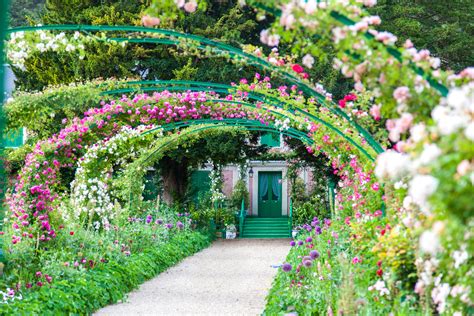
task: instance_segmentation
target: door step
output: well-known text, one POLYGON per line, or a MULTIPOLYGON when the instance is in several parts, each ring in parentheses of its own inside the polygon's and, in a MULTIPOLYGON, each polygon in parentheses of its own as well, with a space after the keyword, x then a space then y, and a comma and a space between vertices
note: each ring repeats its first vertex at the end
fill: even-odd
POLYGON ((289 225, 289 220, 287 217, 273 218, 269 218, 247 217, 245 220, 242 234, 241 238, 290 238, 291 236, 289 225))

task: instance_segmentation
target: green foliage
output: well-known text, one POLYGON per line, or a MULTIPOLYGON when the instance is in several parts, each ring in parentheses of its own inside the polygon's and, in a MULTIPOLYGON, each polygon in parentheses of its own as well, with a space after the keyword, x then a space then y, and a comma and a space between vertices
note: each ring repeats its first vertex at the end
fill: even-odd
POLYGON ((168 242, 158 245, 143 247, 142 251, 125 258, 121 261, 111 260, 97 268, 78 272, 55 282, 36 291, 28 290, 23 293, 23 300, 17 300, 11 303, 2 305, 2 314, 43 314, 46 310, 51 314, 89 314, 106 305, 117 302, 123 299, 127 293, 136 288, 146 280, 151 278, 177 263, 186 257, 208 246, 211 240, 208 235, 198 232, 188 232, 173 235, 168 242))
POLYGON ((379 15, 383 21, 379 28, 396 34, 401 44, 409 37, 418 49, 428 48, 435 56, 440 57, 444 67, 459 71, 474 64, 474 26, 472 22, 474 18, 471 1, 457 0, 447 2, 442 0, 424 0, 420 1, 404 0, 379 0, 376 6, 369 11, 374 14, 379 15))
MULTIPOLYGON (((324 315, 328 314, 361 315, 379 315, 388 313, 397 310, 399 315, 419 315, 420 311, 413 299, 406 296, 412 289, 401 289, 393 279, 384 277, 385 286, 389 289, 390 295, 380 295, 378 291, 370 288, 376 281, 383 279, 375 273, 379 268, 377 264, 379 259, 374 252, 366 251, 377 242, 372 239, 371 235, 378 232, 380 225, 384 227, 384 220, 379 218, 367 222, 350 226, 340 221, 333 222, 330 226, 324 224, 321 235, 306 232, 300 235, 297 239, 303 241, 303 245, 293 247, 285 260, 293 266, 290 272, 280 270, 267 297, 267 304, 264 315, 283 315, 288 313, 295 312, 299 315, 324 315), (318 251, 320 256, 312 260, 310 267, 301 265, 303 257, 309 255, 312 250, 318 251), (357 233, 357 240, 351 240, 352 235, 357 233), (359 262, 354 263, 354 258, 358 258, 359 262), (307 237, 311 236, 312 240, 308 241, 307 237)), ((384 258, 382 265, 383 269, 389 270, 390 258, 384 258)), ((414 264, 410 262, 412 269, 414 264)))
POLYGON ((32 22, 39 21, 40 16, 44 8, 45 0, 10 0, 9 21, 9 27, 15 27, 28 25, 32 22))
POLYGON ((31 93, 17 92, 12 96, 13 100, 5 105, 5 110, 8 120, 8 129, 12 130, 23 127, 27 128, 30 137, 34 140, 46 138, 59 131, 64 124, 62 119, 66 119, 69 121, 73 118, 82 114, 88 109, 100 106, 100 102, 103 98, 99 93, 105 89, 98 86, 102 82, 98 81, 93 81, 82 84, 74 84, 63 86, 50 87, 40 92, 31 93))
POLYGON ((239 179, 236 183, 233 190, 232 195, 230 199, 231 205, 234 209, 238 210, 242 209, 241 208, 242 199, 244 202, 244 208, 248 210, 249 202, 249 194, 246 183, 243 179, 239 179))

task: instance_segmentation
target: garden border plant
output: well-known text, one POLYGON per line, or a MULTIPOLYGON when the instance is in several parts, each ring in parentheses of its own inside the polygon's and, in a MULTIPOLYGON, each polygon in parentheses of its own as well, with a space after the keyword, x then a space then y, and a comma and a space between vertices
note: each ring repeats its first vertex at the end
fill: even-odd
MULTIPOLYGON (((275 48, 265 57, 259 47, 244 47, 243 51, 193 36, 181 42, 158 39, 129 39, 177 45, 182 52, 197 55, 203 43, 218 46, 217 51, 208 50, 204 53, 222 53, 221 49, 228 50, 230 59, 238 55, 246 57, 238 62, 253 61, 274 70, 310 97, 314 97, 314 103, 306 106, 312 111, 328 111, 337 114, 364 136, 377 153, 381 151, 358 123, 350 119, 350 115, 364 116, 371 115, 375 121, 385 121, 390 141, 397 144, 393 148, 379 155, 375 166, 361 156, 351 155, 351 147, 341 146, 337 150, 331 147, 343 143, 337 136, 325 134, 325 129, 309 124, 307 129, 319 144, 308 151, 322 151, 331 159, 333 169, 341 178, 336 198, 337 216, 348 216, 339 223, 352 242, 350 249, 355 254, 348 266, 354 265, 354 271, 365 272, 362 277, 344 273, 343 284, 330 300, 334 303, 337 296, 356 297, 355 285, 364 286, 375 295, 368 297, 372 308, 380 311, 389 308, 412 311, 420 307, 429 312, 432 304, 438 313, 460 314, 472 312, 474 292, 470 284, 474 246, 472 231, 474 211, 470 202, 469 189, 474 182, 473 150, 470 145, 474 135, 472 100, 474 96, 474 70, 469 68, 457 75, 439 70, 439 61, 424 50, 418 52, 408 40, 401 49, 395 46, 396 37, 392 34, 375 30, 374 26, 380 24, 380 19, 366 14, 362 7, 375 5, 374 0, 341 3, 312 1, 293 3, 286 1, 272 2, 261 0, 270 7, 278 5, 282 11, 271 10, 279 16, 271 29, 262 31, 261 41, 271 47, 278 46, 280 40, 293 44, 295 56, 281 56, 275 48), (311 68, 315 57, 325 55, 309 41, 319 32, 320 38, 330 41, 337 54, 334 64, 342 73, 356 82, 355 88, 361 95, 350 94, 336 104, 326 105, 330 96, 320 87, 312 88, 303 67, 294 61, 299 57, 306 67, 311 68), (380 222, 371 218, 379 218, 382 213, 378 208, 382 186, 385 192, 384 197, 390 211, 389 216, 380 222), (417 275, 415 288, 410 288, 411 279, 404 279, 403 271, 410 271, 417 275), (370 100, 360 108, 354 107, 354 101, 359 98, 370 100), (409 253, 399 248, 399 244, 411 246, 409 253), (379 185, 374 174, 384 183, 379 185), (376 249, 377 253, 370 253, 368 249, 376 249)), ((288 258, 295 260, 296 268, 287 262, 282 268, 285 272, 302 276, 301 288, 307 281, 314 289, 321 285, 305 279, 305 273, 315 264, 321 277, 328 279, 327 271, 315 263, 319 256, 310 251, 308 256, 288 258)), ((204 10, 206 5, 197 5, 196 0, 184 1, 181 5, 169 0, 161 18, 171 20, 185 11, 204 10)), ((32 208, 45 209, 44 200, 49 199, 50 190, 32 186, 32 195, 38 194, 42 199, 33 201, 32 208)), ((319 236, 323 232, 318 218, 305 228, 319 236)), ((349 312, 364 308, 344 301, 340 309, 349 312)), ((54 168, 38 165, 46 177, 54 175, 54 168)), ((144 16, 144 24, 150 26, 158 24, 160 20, 144 16)), ((337 232, 331 231, 328 245, 339 243, 337 232)), ((106 128, 109 118, 93 122, 99 129, 106 128)), ((306 253, 313 246, 313 237, 309 236, 303 249, 306 253)), ((75 159, 76 149, 66 144, 65 152, 75 159)), ((165 33, 180 36, 177 32, 147 29, 154 33, 165 33)), ((53 237, 48 221, 40 227, 53 237)), ((344 269, 345 263, 328 268, 330 280, 331 269, 344 269)), ((308 306, 312 312, 319 310, 317 305, 308 306)), ((295 128, 302 129, 309 121, 305 121, 295 128)), ((292 121, 282 121, 282 126, 289 126, 292 121)), ((326 220, 323 227, 330 228, 331 222, 326 220)), ((15 237, 12 242, 17 245, 21 238, 15 237)), ((294 103, 298 106, 301 100, 295 96, 294 103)), ((41 156, 41 145, 34 149, 41 156)), ((384 127, 371 122, 378 130, 384 127)), ((337 306, 328 306, 327 313, 337 306)))

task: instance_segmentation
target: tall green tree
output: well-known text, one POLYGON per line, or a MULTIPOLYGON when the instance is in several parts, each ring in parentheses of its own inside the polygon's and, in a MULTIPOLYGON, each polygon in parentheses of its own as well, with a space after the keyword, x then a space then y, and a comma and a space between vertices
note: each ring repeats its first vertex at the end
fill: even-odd
POLYGON ((381 16, 382 23, 379 29, 389 31, 397 35, 401 44, 409 37, 418 49, 426 48, 441 59, 443 68, 449 68, 458 71, 474 64, 474 2, 470 0, 453 0, 449 1, 441 0, 379 0, 377 6, 371 9, 372 13, 381 16))

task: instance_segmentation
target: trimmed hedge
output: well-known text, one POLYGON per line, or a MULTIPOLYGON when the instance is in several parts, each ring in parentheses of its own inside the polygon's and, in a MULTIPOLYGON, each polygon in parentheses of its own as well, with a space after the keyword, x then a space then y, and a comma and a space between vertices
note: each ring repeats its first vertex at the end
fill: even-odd
POLYGON ((141 253, 130 255, 123 265, 112 261, 101 267, 89 271, 82 276, 71 280, 63 280, 55 282, 49 287, 44 287, 37 291, 26 294, 23 300, 18 300, 11 303, 0 305, 0 315, 78 315, 89 314, 100 308, 123 299, 127 293, 136 288, 146 280, 151 278, 179 262, 184 258, 206 248, 211 242, 211 236, 202 232, 190 231, 177 234, 170 238, 168 242, 157 247, 148 249, 141 253))

